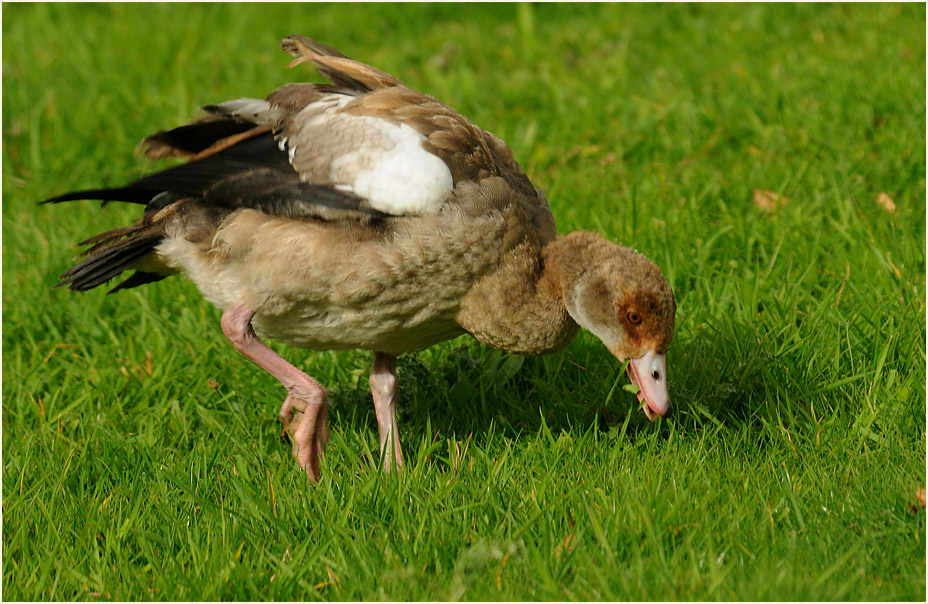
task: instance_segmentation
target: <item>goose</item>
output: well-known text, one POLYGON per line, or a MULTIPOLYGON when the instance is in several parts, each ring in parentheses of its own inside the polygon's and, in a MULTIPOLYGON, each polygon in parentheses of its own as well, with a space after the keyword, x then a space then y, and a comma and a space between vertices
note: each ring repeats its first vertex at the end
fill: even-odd
POLYGON ((194 282, 203 296, 222 311, 220 326, 224 335, 239 352, 276 378, 287 391, 278 415, 297 461, 310 480, 317 481, 329 431, 326 388, 265 345, 263 338, 314 351, 364 349, 374 352, 369 380, 378 427, 383 471, 404 465, 397 424, 396 356, 466 334, 495 349, 528 356, 553 353, 570 344, 581 327, 595 335, 626 368, 644 413, 652 422, 670 412, 665 357, 673 337, 676 306, 673 292, 657 265, 643 255, 592 232, 578 231, 559 237, 545 194, 528 179, 506 144, 436 99, 405 86, 393 77, 310 38, 294 34, 281 40, 281 48, 293 57, 290 67, 310 62, 330 83, 287 83, 261 99, 243 98, 204 107, 201 116, 184 125, 147 136, 138 148, 148 159, 181 158, 188 160, 120 187, 77 191, 48 199, 43 204, 85 199, 143 204, 144 212, 133 224, 98 234, 77 244, 88 247, 56 285, 79 291, 90 290, 130 270, 134 272, 108 292, 136 287, 180 272, 194 282))

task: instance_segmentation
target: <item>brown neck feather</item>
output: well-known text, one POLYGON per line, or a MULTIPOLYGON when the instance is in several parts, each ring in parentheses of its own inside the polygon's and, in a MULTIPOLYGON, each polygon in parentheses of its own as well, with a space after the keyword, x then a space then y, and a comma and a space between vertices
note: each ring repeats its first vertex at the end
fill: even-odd
POLYGON ((559 250, 569 238, 559 238, 539 251, 537 247, 524 242, 510 251, 497 270, 479 282, 464 300, 457 318, 459 324, 478 340, 492 347, 509 352, 527 355, 538 355, 556 351, 564 347, 574 339, 579 328, 567 312, 564 302, 560 277, 565 268, 564 261, 570 257, 569 251, 560 254, 559 250))

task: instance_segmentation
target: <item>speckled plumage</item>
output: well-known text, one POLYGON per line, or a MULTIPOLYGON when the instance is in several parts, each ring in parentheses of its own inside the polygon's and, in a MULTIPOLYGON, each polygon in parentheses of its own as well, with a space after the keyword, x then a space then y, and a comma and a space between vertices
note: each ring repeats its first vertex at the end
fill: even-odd
POLYGON ((149 157, 187 157, 190 162, 140 179, 122 188, 71 193, 48 201, 96 198, 145 204, 145 213, 136 224, 87 239, 86 257, 61 278, 71 289, 91 289, 131 268, 137 272, 116 288, 131 287, 180 272, 192 280, 207 299, 224 311, 221 328, 236 348, 278 378, 289 393, 279 413, 294 442, 294 455, 312 479, 319 477, 319 460, 327 438, 326 390, 261 343, 258 336, 313 350, 362 348, 376 352, 371 384, 387 467, 402 464, 395 417, 395 356, 467 333, 491 347, 527 355, 550 353, 568 345, 582 325, 597 335, 617 358, 631 360, 628 373, 641 387, 648 417, 669 411, 663 359, 673 335, 675 304, 669 285, 650 259, 585 231, 558 238, 546 197, 527 178, 504 143, 435 99, 405 87, 397 79, 305 37, 291 35, 281 44, 299 63, 311 61, 333 84, 287 84, 263 100, 241 99, 207 107, 207 114, 184 126, 149 136, 142 144, 149 157), (414 173, 401 179, 404 166, 414 173))

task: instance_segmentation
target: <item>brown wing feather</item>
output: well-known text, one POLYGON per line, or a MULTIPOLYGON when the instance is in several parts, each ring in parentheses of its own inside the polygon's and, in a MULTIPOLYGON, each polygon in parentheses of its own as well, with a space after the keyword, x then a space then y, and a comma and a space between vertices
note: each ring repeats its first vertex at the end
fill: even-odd
POLYGON ((292 67, 304 62, 312 62, 319 68, 319 72, 336 84, 358 92, 375 90, 403 85, 400 81, 382 71, 360 62, 352 60, 331 47, 301 35, 291 35, 281 40, 281 48, 296 59, 289 65, 292 67))
POLYGON ((363 63, 349 59, 334 49, 304 36, 294 35, 282 39, 281 48, 298 59, 290 65, 309 61, 319 67, 319 72, 333 82, 335 86, 311 84, 288 84, 270 94, 266 100, 284 110, 278 130, 288 137, 299 137, 299 131, 290 125, 297 113, 308 105, 331 93, 348 94, 357 97, 340 110, 345 113, 378 118, 410 126, 425 136, 422 146, 442 159, 450 169, 455 183, 464 180, 478 180, 491 176, 502 176, 521 193, 534 197, 535 189, 513 158, 506 144, 478 127, 450 107, 427 95, 407 87, 390 75, 363 63))

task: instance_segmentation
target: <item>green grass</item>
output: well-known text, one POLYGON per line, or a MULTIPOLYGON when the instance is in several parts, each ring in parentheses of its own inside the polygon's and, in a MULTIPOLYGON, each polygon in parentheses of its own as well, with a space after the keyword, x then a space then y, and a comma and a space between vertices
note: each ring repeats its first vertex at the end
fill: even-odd
POLYGON ((926 480, 925 399, 925 5, 535 5, 3 5, 3 583, 5 600, 527 599, 924 600, 926 514, 907 507, 926 480), (587 333, 559 355, 527 359, 499 354, 464 337, 400 359, 401 432, 409 467, 394 477, 376 472, 376 425, 366 385, 370 352, 314 353, 277 348, 331 389, 332 437, 319 484, 307 484, 278 435, 279 384, 236 353, 220 334, 218 314, 180 277, 113 296, 50 289, 81 239, 132 220, 139 209, 87 202, 40 208, 36 201, 74 188, 117 185, 155 168, 131 155, 142 136, 191 118, 198 106, 241 96, 261 96, 282 83, 307 78, 308 69, 288 70, 277 40, 290 32, 314 36, 437 97, 508 141, 528 174, 548 192, 560 230, 594 229, 645 252, 663 268, 678 298, 677 335, 668 360, 671 393, 680 413, 654 426, 640 421, 620 365, 587 333), (752 191, 771 190, 789 201, 772 213, 754 207, 752 191), (882 192, 897 205, 889 212, 876 202, 882 192))

